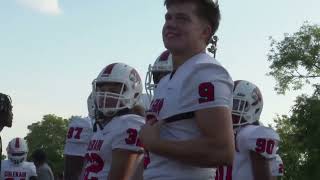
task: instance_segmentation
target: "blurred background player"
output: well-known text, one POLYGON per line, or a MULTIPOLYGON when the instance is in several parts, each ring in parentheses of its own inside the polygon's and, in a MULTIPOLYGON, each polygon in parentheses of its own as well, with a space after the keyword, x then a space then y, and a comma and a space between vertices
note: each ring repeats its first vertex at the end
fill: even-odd
POLYGON ((37 176, 38 174, 38 180, 54 180, 54 176, 51 167, 48 165, 47 160, 47 156, 43 149, 36 149, 32 154, 32 156, 31 156, 35 166, 36 166, 37 176))
POLYGON ((96 131, 93 135, 89 143, 85 157, 85 162, 83 171, 81 174, 81 179, 87 180, 96 179, 126 180, 132 177, 136 167, 139 157, 144 152, 140 142, 138 139, 138 133, 141 127, 144 123, 144 117, 140 116, 144 114, 144 108, 136 108, 140 97, 142 93, 142 83, 139 75, 135 69, 123 63, 114 63, 105 67, 99 74, 93 83, 93 95, 96 105, 96 123, 100 124, 102 128, 96 131))
POLYGON ((228 180, 232 178, 234 180, 270 180, 272 175, 271 174, 270 161, 276 157, 276 151, 277 151, 280 139, 279 135, 271 128, 263 126, 259 121, 263 106, 263 99, 259 88, 253 83, 243 80, 239 80, 234 83, 232 116, 235 135, 235 158, 232 166, 224 167, 220 167, 216 175, 216 180, 228 180))
POLYGON ((31 162, 26 162, 26 160, 28 152, 28 148, 27 144, 25 140, 21 138, 13 138, 9 143, 7 147, 7 150, 8 160, 2 160, 2 164, 1 177, 2 180, 37 180, 37 176, 36 169, 35 165, 31 162))
MULTIPOLYGON (((6 95, 7 94, 0 93, 0 133, 5 126, 10 128, 12 125, 13 114, 12 111, 12 102, 10 96, 6 95)), ((2 144, 1 135, 0 138, 0 153, 2 156, 2 144)), ((0 172, 1 170, 1 162, 0 164, 0 172)))
POLYGON ((93 134, 93 124, 95 117, 95 113, 94 100, 91 92, 87 100, 88 117, 84 118, 80 117, 72 117, 69 123, 68 127, 68 131, 66 137, 66 143, 64 149, 65 162, 64 169, 64 176, 65 180, 74 180, 79 178, 81 171, 83 167, 84 157, 90 140, 93 134))

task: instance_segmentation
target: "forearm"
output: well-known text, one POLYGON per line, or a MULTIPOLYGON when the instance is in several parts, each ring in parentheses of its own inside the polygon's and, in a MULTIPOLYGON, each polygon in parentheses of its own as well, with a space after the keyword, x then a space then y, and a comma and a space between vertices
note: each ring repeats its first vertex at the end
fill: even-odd
POLYGON ((266 159, 259 154, 253 151, 250 151, 250 157, 252 165, 252 167, 254 178, 256 180, 271 180, 271 171, 269 166, 269 162, 268 159, 266 159))
POLYGON ((83 164, 84 158, 80 156, 66 156, 65 159, 65 171, 64 169, 65 180, 71 180, 78 179, 80 175, 81 171, 83 167, 83 164))
POLYGON ((271 176, 271 179, 269 180, 277 180, 277 176, 271 176))
POLYGON ((137 163, 136 168, 132 177, 130 178, 133 180, 143 180, 144 163, 143 156, 143 154, 141 160, 137 163))
POLYGON ((137 166, 140 153, 131 151, 129 150, 117 149, 112 151, 112 162, 109 174, 108 175, 108 180, 130 180, 132 176, 133 176, 137 166))
POLYGON ((81 167, 80 170, 76 169, 72 169, 72 167, 69 167, 67 171, 67 169, 65 169, 65 178, 63 179, 67 180, 71 180, 78 179, 80 175, 81 171, 81 167))
POLYGON ((35 176, 33 176, 28 179, 30 180, 37 180, 37 177, 35 176))
POLYGON ((254 173, 254 179, 257 180, 272 180, 275 179, 271 177, 273 176, 269 176, 271 175, 262 171, 257 171, 255 172, 254 173))
POLYGON ((201 138, 189 140, 181 141, 160 140, 156 143, 157 145, 152 149, 149 150, 156 154, 177 160, 191 165, 203 167, 213 167, 221 165, 231 165, 233 160, 234 151, 233 146, 230 146, 226 143, 220 145, 211 140, 201 137, 201 138))

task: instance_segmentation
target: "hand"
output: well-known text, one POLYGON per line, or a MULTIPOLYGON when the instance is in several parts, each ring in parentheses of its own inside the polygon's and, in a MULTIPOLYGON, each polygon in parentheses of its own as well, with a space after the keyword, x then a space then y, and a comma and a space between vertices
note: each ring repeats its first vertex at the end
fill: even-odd
POLYGON ((158 142, 160 141, 160 126, 162 125, 162 121, 158 121, 158 122, 152 125, 150 124, 146 124, 140 129, 139 136, 142 143, 147 150, 152 151, 155 149, 157 149, 158 142))

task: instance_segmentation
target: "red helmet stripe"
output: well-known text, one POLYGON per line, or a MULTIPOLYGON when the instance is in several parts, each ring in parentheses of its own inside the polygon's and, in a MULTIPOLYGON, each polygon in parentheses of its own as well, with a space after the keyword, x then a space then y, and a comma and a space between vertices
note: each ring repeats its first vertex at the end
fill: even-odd
POLYGON ((242 80, 238 80, 234 81, 234 85, 233 92, 235 90, 237 86, 240 82, 242 80))
POLYGON ((16 138, 15 143, 15 148, 19 148, 20 147, 19 138, 16 138))
POLYGON ((164 51, 160 56, 159 61, 167 61, 169 57, 170 53, 168 50, 164 51))
POLYGON ((102 73, 105 74, 111 74, 112 71, 115 65, 119 63, 114 63, 112 64, 111 64, 106 67, 104 72, 102 73))

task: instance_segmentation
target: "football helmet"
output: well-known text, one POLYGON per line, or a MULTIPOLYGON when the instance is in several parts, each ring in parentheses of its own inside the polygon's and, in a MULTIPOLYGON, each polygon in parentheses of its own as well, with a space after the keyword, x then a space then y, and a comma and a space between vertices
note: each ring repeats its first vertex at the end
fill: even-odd
POLYGON ((150 100, 151 98, 152 100, 154 90, 161 79, 163 77, 169 73, 171 73, 173 69, 173 65, 172 56, 168 50, 165 50, 156 60, 153 66, 150 64, 148 68, 148 71, 146 75, 145 82, 145 86, 146 92, 150 100))
POLYGON ((20 138, 17 137, 17 138, 12 139, 9 143, 6 150, 7 150, 8 158, 10 160, 15 164, 18 164, 26 160, 28 152, 28 147, 26 142, 24 139, 20 138))
POLYGON ((250 82, 243 80, 239 80, 234 82, 233 99, 232 117, 234 126, 239 126, 247 124, 251 124, 255 122, 259 121, 263 106, 263 101, 261 93, 258 87, 254 84, 250 82))
POLYGON ((101 112, 105 116, 113 116, 119 111, 127 108, 130 109, 137 103, 142 93, 142 84, 141 79, 137 71, 133 68, 126 64, 122 63, 114 63, 109 65, 108 65, 100 72, 98 76, 93 82, 93 95, 95 103, 95 107, 97 111, 101 112), (100 86, 109 83, 117 83, 122 84, 121 91, 116 93, 114 92, 102 91, 98 90, 100 86))

